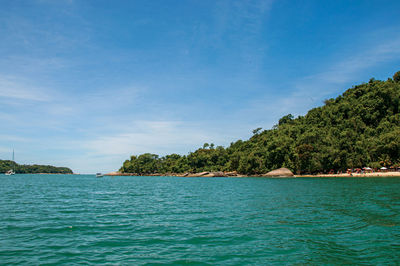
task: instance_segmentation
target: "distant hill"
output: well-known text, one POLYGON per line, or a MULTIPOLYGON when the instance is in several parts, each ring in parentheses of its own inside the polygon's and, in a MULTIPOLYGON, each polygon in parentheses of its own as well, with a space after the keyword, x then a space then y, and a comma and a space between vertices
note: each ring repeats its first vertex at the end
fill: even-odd
POLYGON ((73 174, 72 170, 66 167, 58 167, 47 165, 20 165, 10 160, 0 160, 0 173, 4 173, 9 170, 13 168, 16 173, 52 173, 69 174, 73 174))
POLYGON ((386 81, 372 79, 367 83, 361 84, 349 89, 335 99, 328 99, 323 106, 312 109, 304 116, 294 117, 290 114, 282 117, 272 129, 263 131, 259 128, 253 131, 254 135, 247 141, 238 140, 226 148, 207 143, 197 150, 185 156, 174 154, 163 157, 153 154, 143 154, 139 156, 131 156, 130 160, 126 160, 119 171, 126 173, 149 174, 154 173, 172 173, 214 171, 236 171, 243 174, 261 174, 280 167, 286 167, 296 173, 320 173, 332 170, 336 171, 351 168, 367 166, 378 168, 384 166, 400 166, 400 71, 386 81))

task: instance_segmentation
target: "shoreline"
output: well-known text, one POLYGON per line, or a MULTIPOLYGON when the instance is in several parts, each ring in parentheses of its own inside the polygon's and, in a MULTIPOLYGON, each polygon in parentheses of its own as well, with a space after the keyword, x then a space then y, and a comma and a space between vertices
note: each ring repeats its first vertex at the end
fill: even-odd
POLYGON ((296 175, 296 177, 400 177, 400 172, 376 172, 372 173, 362 173, 364 174, 359 173, 355 173, 349 174, 345 173, 339 174, 329 174, 309 175, 296 175))
POLYGON ((104 174, 104 176, 160 176, 191 177, 253 177, 276 178, 298 178, 305 177, 309 178, 320 177, 328 177, 326 178, 333 177, 341 178, 362 177, 400 177, 400 172, 385 172, 363 173, 364 174, 359 173, 355 173, 349 174, 345 173, 339 174, 319 174, 313 175, 309 174, 289 176, 268 176, 264 174, 262 175, 245 175, 229 173, 223 173, 219 172, 213 173, 214 172, 191 173, 177 174, 179 173, 156 174, 146 174, 142 175, 134 173, 125 173, 113 172, 111 173, 104 174))

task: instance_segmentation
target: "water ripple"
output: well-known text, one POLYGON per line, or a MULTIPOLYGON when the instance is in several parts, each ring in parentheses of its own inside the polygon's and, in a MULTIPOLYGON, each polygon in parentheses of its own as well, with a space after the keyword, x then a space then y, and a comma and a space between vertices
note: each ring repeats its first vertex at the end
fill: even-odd
POLYGON ((400 264, 400 179, 393 178, 305 179, 221 178, 126 177, 104 178, 100 179, 90 176, 15 175, 11 177, 0 176, 0 262, 6 264, 122 264, 149 265, 162 264, 227 265, 248 264, 253 265, 276 264, 370 264, 393 265, 400 264))

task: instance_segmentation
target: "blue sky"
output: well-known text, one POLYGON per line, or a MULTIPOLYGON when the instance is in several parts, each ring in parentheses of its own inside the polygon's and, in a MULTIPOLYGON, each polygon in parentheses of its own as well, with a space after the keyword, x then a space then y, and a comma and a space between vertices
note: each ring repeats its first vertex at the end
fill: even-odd
POLYGON ((0 0, 0 159, 10 159, 15 148, 17 162, 25 164, 47 164, 70 167, 76 173, 107 172, 117 170, 130 155, 150 152, 162 155, 173 153, 185 154, 198 148, 205 142, 226 146, 238 139, 247 139, 255 127, 270 128, 285 114, 304 115, 310 108, 322 105, 325 99, 335 97, 353 85, 366 82, 371 78, 386 79, 400 69, 400 1, 287 1, 283 0, 247 1, 94 1, 61 0, 13 1, 0 0))

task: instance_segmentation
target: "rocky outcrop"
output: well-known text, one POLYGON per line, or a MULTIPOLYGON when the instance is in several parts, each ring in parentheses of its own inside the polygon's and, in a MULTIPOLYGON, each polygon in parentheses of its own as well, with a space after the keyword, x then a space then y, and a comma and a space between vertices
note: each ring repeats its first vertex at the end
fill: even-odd
POLYGON ((207 177, 226 177, 226 174, 225 176, 224 172, 219 171, 217 172, 211 172, 206 175, 203 176, 207 177))
POLYGON ((281 168, 274 170, 267 173, 261 176, 270 177, 295 177, 294 175, 289 169, 285 168, 281 168))
POLYGON ((202 172, 198 173, 188 174, 189 177, 200 177, 205 176, 209 174, 209 172, 202 172))
POLYGON ((232 171, 228 172, 225 172, 224 174, 229 177, 233 176, 237 176, 238 175, 237 171, 232 171))
MULTIPOLYGON (((167 176, 190 177, 244 177, 248 176, 239 174, 235 171, 226 172, 218 171, 213 172, 203 171, 205 172, 193 173, 166 173, 162 174, 160 173, 146 174, 128 173, 112 172, 104 175, 109 176, 167 176)), ((281 168, 269 172, 265 174, 252 175, 252 177, 295 177, 293 173, 289 169, 285 168, 281 168)))
POLYGON ((186 173, 180 176, 185 177, 225 177, 227 176, 224 172, 220 171, 216 171, 218 172, 209 172, 191 173, 186 173))

